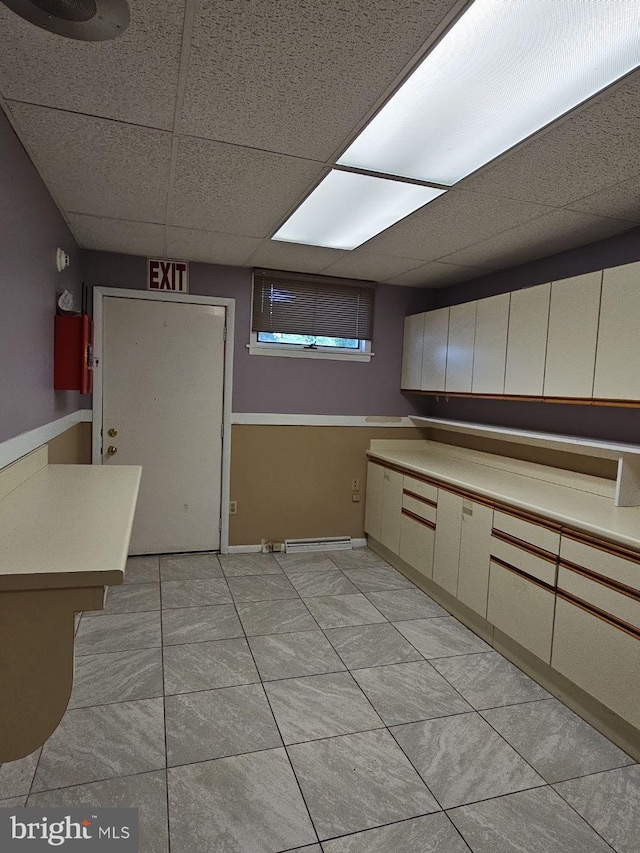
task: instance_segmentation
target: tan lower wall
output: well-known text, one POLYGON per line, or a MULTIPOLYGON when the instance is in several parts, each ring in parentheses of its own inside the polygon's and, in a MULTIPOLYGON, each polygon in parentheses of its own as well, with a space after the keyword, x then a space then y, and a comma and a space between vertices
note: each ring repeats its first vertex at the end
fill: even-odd
POLYGON ((59 435, 48 443, 49 464, 91 464, 91 423, 79 423, 59 435))
POLYGON ((366 489, 366 452, 372 439, 424 439, 424 432, 410 427, 403 428, 245 425, 234 425, 232 429, 231 500, 239 502, 237 515, 230 516, 230 545, 256 545, 263 539, 280 542, 287 538, 349 535, 354 538, 364 538, 364 508, 366 489), (360 480, 360 503, 352 503, 351 481, 354 477, 360 480))

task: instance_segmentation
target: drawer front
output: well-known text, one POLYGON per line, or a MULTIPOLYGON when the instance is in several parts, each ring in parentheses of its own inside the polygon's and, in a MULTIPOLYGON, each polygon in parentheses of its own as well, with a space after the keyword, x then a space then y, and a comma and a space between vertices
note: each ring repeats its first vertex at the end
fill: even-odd
POLYGON ((563 535, 561 541, 560 554, 561 558, 605 577, 623 584, 635 590, 640 592, 640 563, 592 546, 563 535))
POLYGON ((487 619, 497 628, 547 663, 550 662, 553 631, 555 602, 556 597, 553 592, 506 569, 495 562, 491 560, 490 571, 487 619))
POLYGON ((494 534, 491 538, 491 556, 499 559, 520 570, 526 574, 550 586, 556 586, 556 563, 542 557, 538 556, 511 543, 498 538, 494 534))
POLYGON ((404 492, 403 494, 402 507, 415 515, 434 524, 436 523, 436 507, 404 492))
POLYGON ((621 621, 630 625, 640 630, 640 598, 635 598, 592 579, 561 565, 559 569, 558 582, 558 588, 566 592, 621 621))
POLYGON ((560 532, 525 520, 495 509, 493 524, 494 528, 555 555, 559 554, 560 544, 560 532))
POLYGON ((400 547, 399 554, 400 558, 426 577, 431 578, 433 573, 433 558, 435 535, 435 530, 426 524, 403 513, 401 517, 400 547))
POLYGON ((557 601, 551 665, 570 680, 634 726, 640 728, 640 703, 638 699, 638 674, 640 670, 640 638, 623 630, 558 596, 557 601))
POLYGON ((427 499, 437 504, 437 487, 406 475, 404 475, 404 482, 403 486, 404 490, 411 492, 419 496, 427 499))

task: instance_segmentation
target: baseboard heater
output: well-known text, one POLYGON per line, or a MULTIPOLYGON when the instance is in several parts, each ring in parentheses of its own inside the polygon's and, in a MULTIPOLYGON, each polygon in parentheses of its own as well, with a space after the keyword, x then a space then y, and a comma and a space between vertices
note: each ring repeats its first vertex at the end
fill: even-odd
POLYGON ((295 539, 285 539, 284 545, 286 553, 291 553, 315 551, 320 551, 343 550, 352 549, 352 541, 351 537, 346 536, 344 537, 331 537, 317 538, 295 539))

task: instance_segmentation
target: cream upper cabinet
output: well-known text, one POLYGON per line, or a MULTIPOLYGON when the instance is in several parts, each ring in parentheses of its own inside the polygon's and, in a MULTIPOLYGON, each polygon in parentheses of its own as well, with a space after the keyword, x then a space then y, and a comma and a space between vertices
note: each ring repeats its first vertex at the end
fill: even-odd
POLYGON ((427 312, 425 316, 421 385, 421 391, 444 391, 446 370, 449 321, 449 307, 427 312))
POLYGON ((502 394, 504 390, 510 298, 510 292, 477 301, 477 309, 473 365, 472 392, 479 394, 502 394))
POLYGON ((544 396, 588 398, 592 397, 602 278, 602 271, 598 271, 552 283, 551 292, 544 386, 544 396))
POLYGON ((446 391, 466 393, 471 392, 476 322, 476 301, 450 307, 446 367, 446 374, 445 387, 446 391))
POLYGON ((421 384, 425 318, 425 313, 405 317, 404 325, 403 354, 402 362, 401 389, 410 390, 420 390, 421 384))
POLYGON ((640 346, 638 342, 638 331, 640 327, 640 262, 603 270, 602 295, 597 345, 594 388, 593 397, 601 399, 640 400, 640 346))
POLYGON ((543 391, 546 347, 551 287, 550 283, 526 289, 512 292, 510 305, 504 394, 511 395, 542 396, 543 391))

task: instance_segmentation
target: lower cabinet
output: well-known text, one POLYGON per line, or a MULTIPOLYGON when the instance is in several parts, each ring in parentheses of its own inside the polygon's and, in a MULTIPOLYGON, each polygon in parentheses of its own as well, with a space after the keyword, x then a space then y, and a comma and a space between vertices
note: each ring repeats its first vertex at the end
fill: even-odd
POLYGON ((403 490, 403 474, 384 468, 383 475, 382 504, 379 542, 397 555, 400 547, 400 526, 403 490))
POLYGON ((457 594, 458 599, 484 618, 487 612, 487 602, 490 566, 490 553, 493 509, 489 506, 468 500, 463 500, 457 594))
POLYGON ((438 489, 438 505, 434 555, 433 580, 450 593, 455 596, 457 592, 461 534, 463 497, 443 489, 438 489))
POLYGON ((364 528, 366 533, 374 539, 379 541, 380 537, 382 513, 382 504, 384 477, 385 470, 382 466, 368 461, 367 470, 366 499, 365 510, 365 519, 364 528))
POLYGON ((401 517, 400 530, 400 547, 399 554, 400 558, 426 577, 432 578, 433 572, 433 559, 435 535, 435 530, 433 525, 403 513, 401 517))

